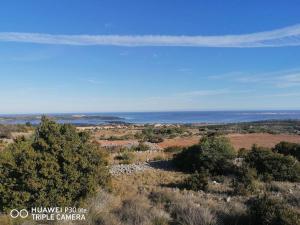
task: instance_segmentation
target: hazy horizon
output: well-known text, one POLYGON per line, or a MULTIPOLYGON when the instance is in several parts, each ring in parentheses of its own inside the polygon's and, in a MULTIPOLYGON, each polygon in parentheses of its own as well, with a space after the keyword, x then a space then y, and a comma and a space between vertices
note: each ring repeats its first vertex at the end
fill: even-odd
POLYGON ((21 113, 23 112, 17 113, 1 113, 0 111, 0 115, 49 115, 70 114, 76 115, 85 114, 99 114, 104 113, 102 114, 117 113, 158 113, 179 112, 291 112, 295 111, 296 112, 300 111, 300 109, 227 109, 221 110, 223 109, 219 109, 215 110, 164 110, 134 111, 96 111, 92 112, 86 111, 76 112, 78 111, 62 112, 29 112, 21 113))

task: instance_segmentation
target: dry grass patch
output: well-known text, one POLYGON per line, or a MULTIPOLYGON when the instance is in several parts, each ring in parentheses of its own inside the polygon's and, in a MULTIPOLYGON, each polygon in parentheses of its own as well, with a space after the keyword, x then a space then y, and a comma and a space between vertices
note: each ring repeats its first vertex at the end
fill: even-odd
POLYGON ((131 176, 126 175, 116 176, 118 177, 113 177, 112 182, 113 188, 116 193, 122 196, 126 196, 135 195, 142 192, 148 192, 156 188, 160 188, 160 187, 169 185, 171 183, 177 183, 183 180, 187 175, 182 173, 169 171, 157 170, 147 170, 142 173, 138 173, 130 175, 131 176))

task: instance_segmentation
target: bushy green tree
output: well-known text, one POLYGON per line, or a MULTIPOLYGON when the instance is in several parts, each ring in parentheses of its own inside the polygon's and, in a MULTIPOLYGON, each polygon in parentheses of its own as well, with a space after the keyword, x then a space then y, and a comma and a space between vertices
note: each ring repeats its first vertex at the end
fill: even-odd
POLYGON ((90 142, 88 134, 83 132, 77 132, 74 126, 66 124, 58 124, 44 116, 31 141, 23 138, 19 138, 4 151, 0 155, 0 211, 5 211, 12 208, 29 208, 35 206, 70 206, 77 205, 86 197, 94 192, 99 185, 106 186, 109 180, 106 157, 94 143, 90 142))
POLYGON ((255 168, 257 172, 262 178, 267 179, 273 179, 279 181, 290 181, 295 182, 300 181, 300 164, 294 157, 290 156, 285 156, 281 154, 272 152, 272 150, 270 149, 254 146, 253 146, 251 151, 247 155, 244 160, 251 166, 249 167, 255 168))
POLYGON ((279 143, 278 143, 273 150, 273 151, 281 154, 295 156, 293 157, 297 158, 299 162, 300 160, 300 144, 295 143, 285 142, 284 141, 279 143))
POLYGON ((228 139, 222 136, 210 136, 208 137, 204 137, 201 139, 199 144, 189 147, 185 149, 174 157, 174 163, 180 170, 191 172, 200 171, 202 168, 209 171, 212 175, 220 175, 226 173, 232 166, 232 160, 235 156, 235 152, 233 147, 228 139))

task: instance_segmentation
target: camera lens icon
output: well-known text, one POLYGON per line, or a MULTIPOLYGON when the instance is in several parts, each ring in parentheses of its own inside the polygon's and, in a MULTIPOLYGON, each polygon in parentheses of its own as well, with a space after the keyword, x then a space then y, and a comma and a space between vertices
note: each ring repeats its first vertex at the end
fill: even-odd
POLYGON ((27 210, 25 209, 20 210, 20 211, 16 209, 14 209, 10 211, 10 215, 13 219, 14 218, 20 217, 24 219, 28 217, 29 214, 27 210))

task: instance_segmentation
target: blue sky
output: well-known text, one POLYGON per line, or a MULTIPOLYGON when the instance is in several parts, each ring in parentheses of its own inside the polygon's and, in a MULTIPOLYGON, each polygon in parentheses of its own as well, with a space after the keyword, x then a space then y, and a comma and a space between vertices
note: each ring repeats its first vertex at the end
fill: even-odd
POLYGON ((115 0, 102 1, 98 0, 35 0, 20 1, 1 1, 0 13, 1 17, 0 24, 0 113, 96 112, 117 111, 211 110, 286 109, 300 109, 300 2, 296 0, 259 1, 223 0, 190 1, 168 0, 161 1, 115 0))

